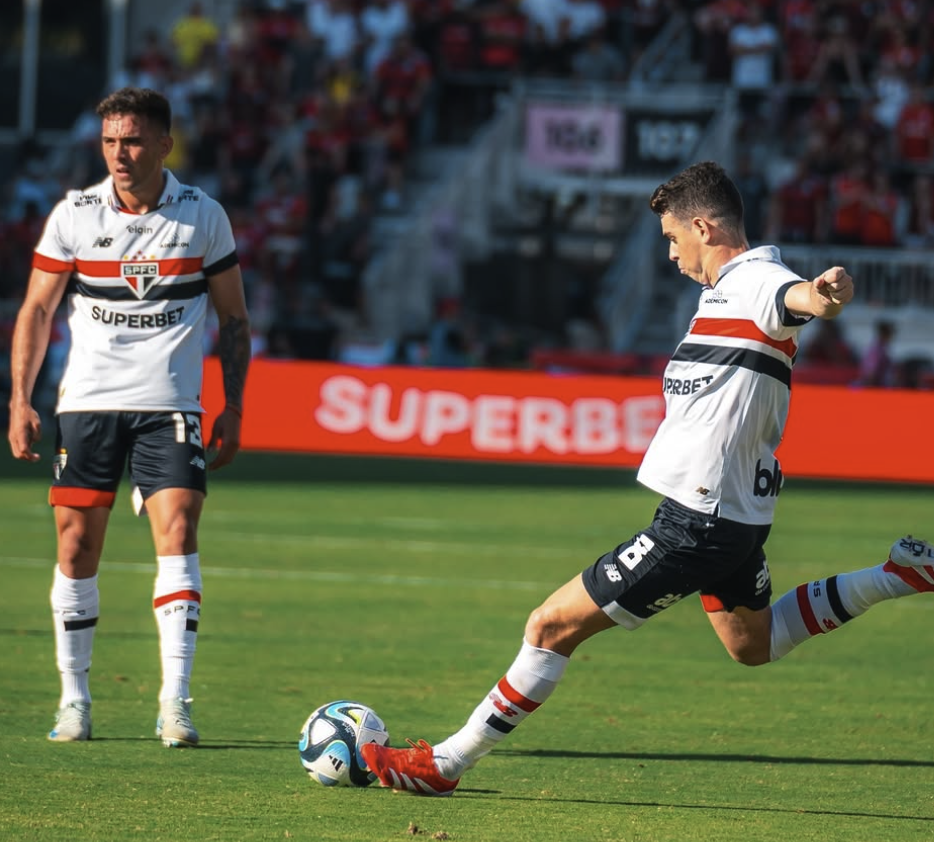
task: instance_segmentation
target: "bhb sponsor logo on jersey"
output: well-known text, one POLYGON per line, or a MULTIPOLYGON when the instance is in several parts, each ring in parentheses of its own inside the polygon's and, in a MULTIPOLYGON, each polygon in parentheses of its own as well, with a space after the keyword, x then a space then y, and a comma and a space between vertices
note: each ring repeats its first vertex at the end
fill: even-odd
POLYGON ((781 490, 784 479, 778 460, 776 458, 771 468, 767 467, 763 467, 761 460, 757 459, 753 492, 755 497, 777 497, 781 490))

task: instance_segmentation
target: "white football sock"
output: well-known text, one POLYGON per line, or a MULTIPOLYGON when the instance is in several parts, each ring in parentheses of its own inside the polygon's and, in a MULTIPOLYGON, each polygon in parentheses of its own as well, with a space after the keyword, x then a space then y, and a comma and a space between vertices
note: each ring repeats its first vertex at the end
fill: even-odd
POLYGON ((56 564, 50 598, 52 610, 56 650, 56 662, 61 678, 61 696, 59 706, 63 707, 72 702, 90 702, 89 677, 94 636, 99 614, 99 596, 97 575, 84 579, 72 579, 64 575, 56 564))
POLYGON ((157 557, 157 575, 154 586, 153 607, 159 631, 162 678, 159 700, 190 697, 190 680, 194 659, 202 593, 202 585, 198 552, 186 555, 157 557))
POLYGON ((522 646, 515 660, 506 673, 473 712, 465 725, 456 733, 433 747, 434 761, 441 775, 452 780, 456 779, 487 753, 551 695, 565 671, 569 658, 552 651, 531 646, 524 639, 522 646))
POLYGON ((886 565, 880 565, 803 584, 784 595, 772 605, 770 661, 775 661, 786 655, 796 646, 812 637, 835 630, 850 620, 861 615, 879 602, 919 592, 897 575, 885 570, 886 565))

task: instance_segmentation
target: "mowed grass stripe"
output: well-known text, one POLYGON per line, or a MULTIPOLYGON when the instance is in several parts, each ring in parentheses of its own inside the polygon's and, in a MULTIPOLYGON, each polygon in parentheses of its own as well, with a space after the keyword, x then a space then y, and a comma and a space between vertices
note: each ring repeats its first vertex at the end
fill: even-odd
MULTIPOLYGON (((202 575, 207 578, 330 582, 343 583, 359 582, 360 578, 359 570, 350 572, 314 570, 293 570, 219 567, 207 564, 202 567, 202 575)), ((374 574, 367 573, 367 582, 381 585, 449 587, 470 587, 485 590, 540 590, 549 584, 541 582, 414 576, 374 574)), ((153 576, 155 572, 155 564, 134 562, 102 561, 101 571, 116 570, 153 576)), ((27 568, 49 568, 52 563, 49 559, 0 557, 0 566, 27 568)))

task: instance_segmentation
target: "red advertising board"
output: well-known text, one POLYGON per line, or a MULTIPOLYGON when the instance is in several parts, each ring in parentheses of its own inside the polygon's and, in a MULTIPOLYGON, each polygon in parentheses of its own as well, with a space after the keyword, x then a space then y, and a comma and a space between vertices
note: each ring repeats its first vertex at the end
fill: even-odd
MULTIPOLYGON (((480 370, 449 370, 402 367, 362 368, 332 364, 261 359, 253 361, 247 386, 242 437, 244 449, 273 451, 506 461, 526 463, 637 467, 665 411, 657 378, 592 376, 480 370)), ((934 441, 929 420, 934 412, 934 393, 799 384, 793 387, 791 417, 779 454, 786 476, 893 481, 930 482, 934 473, 934 441)), ((210 416, 223 405, 220 368, 216 358, 206 362, 204 404, 210 416)))

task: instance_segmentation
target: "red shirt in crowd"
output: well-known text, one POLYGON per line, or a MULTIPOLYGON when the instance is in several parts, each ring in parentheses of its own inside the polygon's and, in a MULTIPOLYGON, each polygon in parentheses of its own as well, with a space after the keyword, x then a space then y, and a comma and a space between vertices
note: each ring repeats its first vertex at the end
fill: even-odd
POLYGON ((898 157, 905 163, 914 164, 929 164, 934 158, 934 107, 926 101, 913 100, 907 103, 900 114, 895 127, 898 157))
POLYGON ((830 184, 830 199, 832 210, 832 234, 834 239, 841 242, 854 243, 859 242, 862 230, 863 203, 868 187, 864 174, 855 167, 832 177, 830 184))

